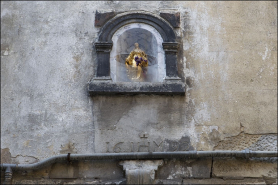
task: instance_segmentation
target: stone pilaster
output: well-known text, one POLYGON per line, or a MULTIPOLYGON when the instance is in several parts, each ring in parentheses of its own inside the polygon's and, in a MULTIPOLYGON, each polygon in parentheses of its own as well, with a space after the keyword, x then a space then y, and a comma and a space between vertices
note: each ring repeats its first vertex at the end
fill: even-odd
POLYGON ((106 42, 99 42, 95 43, 95 46, 97 54, 97 62, 98 60, 97 72, 96 77, 99 78, 109 78, 110 76, 110 52, 112 48, 113 44, 114 43, 106 42))
POLYGON ((178 47, 178 43, 174 42, 165 42, 163 43, 162 43, 164 51, 165 51, 165 55, 166 71, 166 80, 169 79, 179 79, 178 75, 177 64, 177 57, 178 47))

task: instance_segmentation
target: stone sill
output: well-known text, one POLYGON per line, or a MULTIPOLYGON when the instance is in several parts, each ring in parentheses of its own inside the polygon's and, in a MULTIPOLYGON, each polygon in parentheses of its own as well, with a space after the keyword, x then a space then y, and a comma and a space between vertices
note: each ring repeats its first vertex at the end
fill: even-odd
POLYGON ((151 95, 149 94, 158 95, 180 95, 184 96, 185 94, 185 84, 179 80, 178 81, 174 80, 167 80, 164 82, 113 82, 110 80, 92 80, 88 85, 88 90, 91 96, 92 95, 115 95, 119 94, 126 95, 131 95, 144 94, 151 95))

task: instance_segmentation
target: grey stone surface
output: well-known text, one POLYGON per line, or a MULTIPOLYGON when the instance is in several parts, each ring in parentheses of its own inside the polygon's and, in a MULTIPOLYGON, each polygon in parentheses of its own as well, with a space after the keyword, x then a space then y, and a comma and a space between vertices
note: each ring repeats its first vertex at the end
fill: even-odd
POLYGON ((156 179, 155 184, 168 184, 166 185, 171 184, 179 185, 182 184, 182 180, 170 180, 160 179, 156 179))
POLYGON ((96 133, 95 138, 96 145, 95 146, 96 152, 129 152, 164 151, 176 151, 193 150, 194 147, 190 138, 190 124, 184 124, 182 120, 186 118, 189 119, 183 112, 191 113, 184 105, 185 97, 180 96, 176 97, 152 96, 152 100, 147 96, 141 95, 139 96, 120 96, 116 97, 102 96, 93 97, 94 105, 94 117, 96 133), (148 137, 141 138, 140 136, 142 132, 148 132, 148 137), (153 115, 149 117, 145 115, 153 115))
POLYGON ((49 178, 53 179, 60 178, 67 179, 78 178, 79 174, 78 162, 77 164, 77 162, 73 162, 75 163, 61 164, 57 163, 52 165, 52 167, 49 174, 49 178))
POLYGON ((1 46, 6 46, 10 49, 8 55, 1 54, 1 148, 9 148, 12 157, 23 156, 16 163, 25 163, 25 158, 34 157, 40 160, 56 155, 60 154, 61 147, 70 142, 74 143, 78 153, 90 153, 94 152, 94 128, 91 109, 92 102, 87 95, 87 88, 86 84, 91 75, 93 70, 92 55, 92 41, 97 29, 93 27, 93 24, 84 24, 76 20, 84 19, 93 21, 94 16, 94 12, 84 10, 87 9, 85 4, 81 5, 76 12, 72 13, 74 9, 75 3, 61 3, 55 2, 51 3, 43 2, 1 2, 1 46))
MULTIPOLYGON (((36 184, 54 184, 65 183, 84 184, 88 184, 92 183, 97 184, 103 184, 120 183, 126 180, 125 175, 123 168, 119 165, 119 161, 108 160, 106 161, 83 161, 79 162, 75 161, 60 163, 56 163, 52 165, 46 166, 38 170, 33 170, 24 172, 20 171, 13 171, 13 184, 27 184, 31 183, 36 184)), ((4 170, 1 173, 1 178, 4 178, 4 170)))
POLYGON ((277 178, 277 162, 273 162, 269 161, 267 162, 263 162, 255 160, 249 160, 229 159, 215 159, 213 162, 213 167, 212 174, 214 177, 235 178, 242 178, 246 177, 255 178, 259 178, 264 176, 272 178, 277 178))
POLYGON ((205 180, 197 179, 184 179, 182 183, 183 184, 193 185, 196 184, 257 184, 259 185, 264 184, 268 184, 261 178, 248 178, 237 180, 239 179, 225 179, 217 178, 213 178, 211 179, 203 179, 205 180))
POLYGON ((88 161, 80 162, 79 165, 79 178, 84 179, 92 179, 104 181, 111 181, 119 179, 124 179, 124 172, 121 166, 118 163, 120 162, 111 160, 112 161, 88 161))
POLYGON ((159 169, 157 173, 157 179, 173 180, 178 181, 182 181, 182 179, 193 178, 203 179, 207 179, 210 178, 211 169, 212 161, 211 159, 199 159, 197 160, 171 160, 166 162, 165 161, 163 166, 159 168, 159 169))
MULTIPOLYGON (((93 100, 87 96, 86 83, 94 75, 96 54, 92 47, 97 38, 99 29, 93 26, 96 10, 118 9, 122 11, 128 11, 136 9, 146 9, 157 15, 163 9, 180 7, 181 29, 176 31, 177 36, 182 38, 184 44, 181 47, 183 57, 179 59, 178 65, 182 66, 184 75, 190 79, 190 87, 186 92, 186 98, 182 101, 187 110, 181 110, 185 115, 181 121, 186 125, 190 125, 190 135, 195 149, 210 150, 214 147, 207 138, 211 127, 218 131, 220 140, 228 136, 233 136, 239 134, 241 121, 247 133, 264 133, 275 132, 277 117, 272 112, 277 112, 273 103, 276 96, 276 81, 275 74, 277 43, 272 41, 276 38, 276 22, 274 2, 257 2, 247 7, 245 11, 239 11, 237 7, 245 7, 243 3, 209 3, 175 2, 171 3, 163 2, 140 3, 122 2, 55 2, 54 5, 48 2, 2 2, 1 11, 1 91, 1 107, 2 112, 1 121, 1 146, 10 148, 11 155, 33 156, 42 159, 59 153, 61 146, 70 142, 74 143, 78 153, 94 152, 94 122, 91 116, 95 114, 92 108, 93 100), (239 20, 235 17, 239 14, 246 23, 234 30, 230 29, 239 20), (264 12, 267 8, 266 16, 257 13, 252 18, 246 12, 264 12), (240 64, 232 61, 254 61, 240 64), (240 41, 239 29, 243 33, 242 38, 244 42, 240 41), (259 21, 259 25, 255 24, 260 18, 266 18, 266 21, 259 21), (228 38, 232 38, 240 42, 228 42, 228 38), (265 44, 254 45, 255 42, 260 43, 268 43, 267 49, 265 44), (214 13, 218 11, 222 15, 222 19, 214 13), (14 147, 9 146, 10 142, 14 143, 14 147), (204 34, 204 25, 208 34, 204 34), (212 11, 202 12, 207 8, 212 11), (257 7, 265 7, 257 11, 257 7), (243 43, 241 51, 239 43, 243 43), (232 19, 236 21, 223 21, 232 19), (262 127, 262 123, 268 123, 262 127), (265 63, 261 64, 262 58, 265 63)), ((163 118, 172 117, 172 113, 165 113, 163 118)))
MULTIPOLYGON (((178 1, 137 1, 85 1, 55 2, 39 1, 1 1, 1 152, 8 158, 2 159, 12 163, 32 163, 62 153, 70 152, 81 154, 107 151, 107 142, 110 142, 109 152, 130 151, 130 145, 124 144, 132 142, 137 146, 139 141, 140 151, 148 151, 149 143, 157 151, 162 151, 160 142, 173 141, 180 141, 182 137, 190 138, 190 146, 197 150, 212 150, 223 144, 223 149, 236 149, 249 148, 253 150, 268 150, 275 149, 274 145, 277 134, 277 2, 271 1, 244 2, 240 1, 208 1, 204 2, 178 1), (180 12, 180 28, 174 29, 178 42, 182 43, 179 47, 177 57, 178 74, 188 84, 184 97, 144 96, 89 97, 86 83, 95 76, 97 67, 96 63, 97 55, 94 46, 102 29, 94 26, 96 10, 100 12, 123 12, 128 13, 140 10, 158 17, 161 12, 180 12), (140 137, 141 132, 148 132, 148 138, 140 137), (235 138, 245 138, 247 143, 235 138), (244 131, 245 137, 239 134, 244 131)), ((120 169, 108 171, 117 167, 114 163, 105 165, 103 169, 114 180, 97 179, 91 174, 92 178, 68 179, 48 179, 50 169, 24 174, 14 174, 14 182, 23 183, 68 183, 99 183, 120 182, 124 177, 120 169), (35 177, 41 178, 35 181, 35 177)), ((239 163, 240 170, 230 168, 230 176, 246 177, 261 174, 266 181, 273 182, 274 176, 265 170, 276 171, 274 164, 266 160, 259 163, 239 163)), ((97 169, 94 165, 83 166, 78 169, 81 176, 97 169)), ((223 161, 213 169, 222 169, 223 165, 232 167, 236 162, 223 161)), ((221 178, 225 176, 219 171, 214 172, 221 178)))
POLYGON ((88 90, 91 96, 100 95, 140 95, 144 94, 151 95, 179 95, 183 96, 185 95, 185 91, 186 89, 184 83, 180 81, 166 82, 135 82, 137 83, 131 82, 117 82, 105 81, 101 81, 97 79, 93 79, 88 85, 88 90))
POLYGON ((179 12, 177 13, 160 13, 160 16, 165 19, 175 28, 179 28, 180 26, 180 14, 179 12))
POLYGON ((1 164, 6 163, 11 163, 11 153, 10 153, 8 148, 3 148, 5 149, 1 149, 1 164))

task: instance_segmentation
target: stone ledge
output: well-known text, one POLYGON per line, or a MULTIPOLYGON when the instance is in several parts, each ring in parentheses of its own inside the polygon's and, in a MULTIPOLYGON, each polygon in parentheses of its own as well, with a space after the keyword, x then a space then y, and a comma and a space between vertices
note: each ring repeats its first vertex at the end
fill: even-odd
POLYGON ((113 82, 109 80, 94 80, 89 83, 88 88, 90 95, 110 95, 121 94, 128 95, 145 94, 166 95, 185 95, 185 84, 180 81, 160 82, 153 82, 155 83, 149 82, 113 82))

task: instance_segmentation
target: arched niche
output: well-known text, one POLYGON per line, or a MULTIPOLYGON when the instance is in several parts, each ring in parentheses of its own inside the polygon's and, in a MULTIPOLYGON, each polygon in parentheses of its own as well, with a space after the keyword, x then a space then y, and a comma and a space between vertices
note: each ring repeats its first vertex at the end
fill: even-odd
POLYGON ((113 45, 110 55, 110 74, 113 82, 134 82, 136 81, 129 79, 127 69, 125 64, 125 60, 128 56, 130 52, 134 49, 134 43, 138 43, 141 49, 147 54, 148 58, 148 66, 145 70, 144 79, 136 80, 142 82, 163 82, 166 75, 165 71, 165 66, 164 51, 162 47, 163 40, 161 36, 158 31, 149 25, 142 23, 132 23, 124 26, 117 30, 112 37, 113 45))
MULTIPOLYGON (((98 42, 94 43, 97 55, 97 69, 96 76, 89 84, 89 91, 91 95, 102 94, 177 94, 184 95, 185 91, 185 86, 178 77, 177 62, 178 43, 176 41, 176 36, 174 31, 168 22, 159 17, 150 14, 139 12, 134 13, 126 13, 118 15, 106 23, 102 28, 100 32, 98 42), (156 73, 150 73, 154 75, 145 81, 135 82, 130 81, 125 78, 123 73, 125 69, 122 65, 125 58, 132 49, 135 42, 138 42, 140 46, 150 57, 154 65, 153 67, 156 73), (142 38, 147 37, 143 39, 137 38, 127 38, 137 34, 141 34, 142 38)), ((149 70, 153 70, 151 66, 149 70)))

